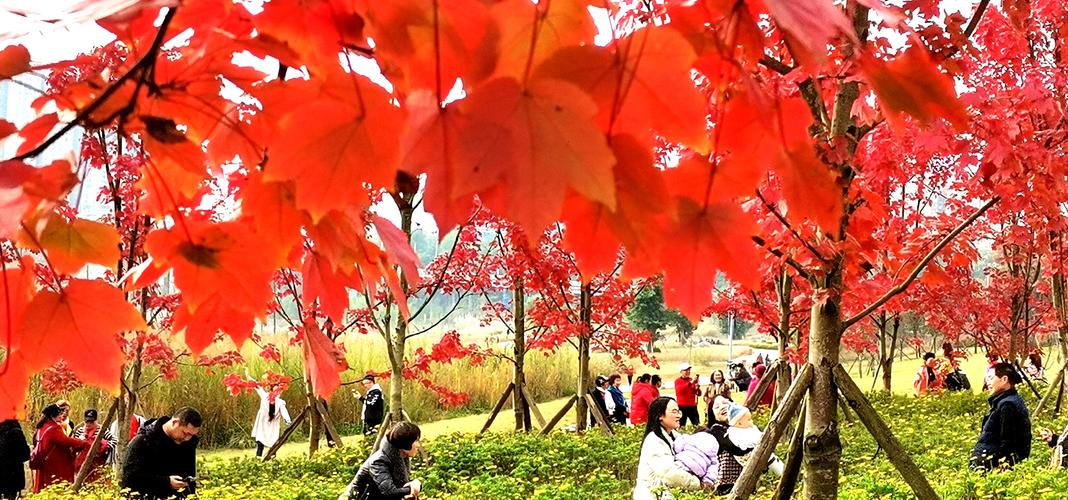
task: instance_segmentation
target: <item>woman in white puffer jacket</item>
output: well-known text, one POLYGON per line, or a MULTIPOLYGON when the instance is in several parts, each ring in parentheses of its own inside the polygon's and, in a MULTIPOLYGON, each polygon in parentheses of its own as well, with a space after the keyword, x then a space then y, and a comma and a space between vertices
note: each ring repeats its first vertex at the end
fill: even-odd
POLYGON ((681 412, 675 400, 669 397, 659 397, 650 404, 645 436, 641 448, 636 484, 633 493, 633 500, 669 500, 674 498, 670 492, 669 488, 677 488, 696 491, 701 485, 700 480, 681 463, 676 461, 673 446, 675 440, 679 435, 674 431, 680 427, 681 412))

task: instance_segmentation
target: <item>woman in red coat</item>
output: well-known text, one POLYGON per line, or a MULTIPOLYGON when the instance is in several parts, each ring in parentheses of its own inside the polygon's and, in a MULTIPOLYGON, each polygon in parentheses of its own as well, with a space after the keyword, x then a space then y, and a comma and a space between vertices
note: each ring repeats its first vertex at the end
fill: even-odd
POLYGON ((53 404, 44 408, 34 436, 34 448, 31 463, 36 459, 41 465, 37 468, 34 480, 34 494, 50 485, 62 481, 72 482, 76 471, 74 466, 76 453, 91 444, 87 441, 67 436, 61 425, 63 410, 58 406, 53 404))
POLYGON ((643 374, 637 380, 631 390, 631 408, 630 419, 632 424, 637 426, 646 423, 648 416, 648 408, 651 403, 656 397, 656 390, 651 384, 651 376, 648 374, 643 374))

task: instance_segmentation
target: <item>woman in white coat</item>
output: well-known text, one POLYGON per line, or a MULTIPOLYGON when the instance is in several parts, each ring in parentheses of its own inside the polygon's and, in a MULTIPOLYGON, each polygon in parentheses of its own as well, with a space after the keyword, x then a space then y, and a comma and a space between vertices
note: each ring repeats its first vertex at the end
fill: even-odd
POLYGON ((259 409, 252 430, 251 435, 257 442, 256 456, 261 458, 264 448, 268 449, 278 441, 282 419, 288 426, 292 422, 285 401, 279 396, 273 397, 261 387, 256 387, 256 391, 260 398, 259 409))
POLYGON ((668 488, 677 488, 696 491, 701 485, 700 480, 682 464, 676 461, 673 449, 674 441, 679 435, 674 431, 680 427, 681 412, 675 400, 669 397, 659 397, 650 404, 644 440, 641 448, 637 474, 637 479, 633 495, 633 500, 669 500, 674 498, 668 488))

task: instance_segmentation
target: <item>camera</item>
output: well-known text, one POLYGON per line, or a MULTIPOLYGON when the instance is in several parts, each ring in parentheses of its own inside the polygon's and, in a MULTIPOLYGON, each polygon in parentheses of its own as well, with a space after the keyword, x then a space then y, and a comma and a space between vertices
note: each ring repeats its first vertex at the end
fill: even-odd
POLYGON ((187 484, 186 491, 190 493, 195 492, 197 484, 197 480, 195 476, 186 476, 181 479, 187 484))

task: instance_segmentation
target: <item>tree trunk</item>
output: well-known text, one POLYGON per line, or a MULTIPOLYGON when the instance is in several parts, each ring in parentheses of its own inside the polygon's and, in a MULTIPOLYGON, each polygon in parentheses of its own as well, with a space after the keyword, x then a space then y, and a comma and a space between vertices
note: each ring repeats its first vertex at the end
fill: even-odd
MULTIPOLYGON (((114 467, 115 477, 122 477, 125 455, 125 449, 132 437, 130 433, 130 418, 134 413, 137 405, 138 395, 143 368, 142 358, 143 342, 138 341, 132 366, 130 368, 130 380, 124 382, 120 390, 120 395, 118 407, 118 419, 114 467)), ((110 425, 109 422, 103 425, 110 425)))
POLYGON ((391 368, 389 394, 389 412, 392 416, 394 422, 399 422, 404 420, 402 415, 403 405, 403 389, 404 347, 404 337, 406 330, 402 325, 403 321, 398 319, 398 324, 391 340, 387 348, 389 349, 389 359, 391 368))
POLYGON ((582 325, 582 332, 578 340, 578 367, 576 392, 579 397, 576 406, 576 429, 580 432, 586 429, 589 412, 588 404, 583 396, 589 391, 590 383, 589 365, 590 357, 590 343, 592 302, 592 296, 590 284, 582 284, 580 300, 580 321, 582 325))
POLYGON ((775 407, 779 405, 785 395, 793 376, 790 364, 785 361, 785 354, 788 346, 791 327, 790 320, 792 293, 792 279, 783 265, 777 283, 779 314, 778 356, 781 361, 775 389, 775 407))
POLYGON ((309 413, 309 443, 308 456, 311 457, 317 452, 322 431, 322 415, 317 411, 316 398, 309 371, 305 367, 305 380, 306 398, 308 403, 309 413))
POLYGON ((887 343, 887 351, 881 354, 882 362, 881 368, 882 372, 883 390, 886 392, 891 392, 892 372, 891 372, 894 360, 895 350, 898 340, 898 335, 900 327, 900 314, 895 314, 888 325, 884 312, 883 331, 889 327, 890 333, 890 339, 887 343))
POLYGON ((513 328, 514 332, 513 347, 513 381, 515 388, 512 394, 516 431, 531 431, 530 411, 522 390, 525 386, 525 356, 526 352, 525 335, 525 292, 522 280, 517 278, 513 290, 513 328))
MULTIPOLYGON (((401 315, 398 308, 397 322, 391 338, 387 332, 387 346, 391 368, 389 398, 390 406, 389 410, 394 422, 400 422, 405 420, 403 412, 403 372, 405 353, 405 345, 408 333, 408 320, 401 315)), ((411 240, 414 211, 413 201, 416 193, 398 188, 397 193, 392 193, 400 215, 400 228, 410 245, 411 240)), ((400 274, 400 284, 404 297, 394 297, 395 301, 407 300, 409 285, 408 277, 400 274)), ((390 332, 388 326, 385 331, 390 332)))
POLYGON ((837 421, 838 395, 833 381, 832 368, 839 363, 840 347, 842 332, 840 305, 841 301, 842 279, 839 266, 831 266, 832 271, 826 278, 824 290, 818 290, 817 295, 826 294, 826 301, 821 304, 817 303, 812 306, 809 346, 809 361, 814 367, 813 378, 809 396, 809 403, 806 407, 806 427, 803 457, 804 461, 805 499, 810 500, 833 499, 837 497, 840 458, 842 450, 837 421))

